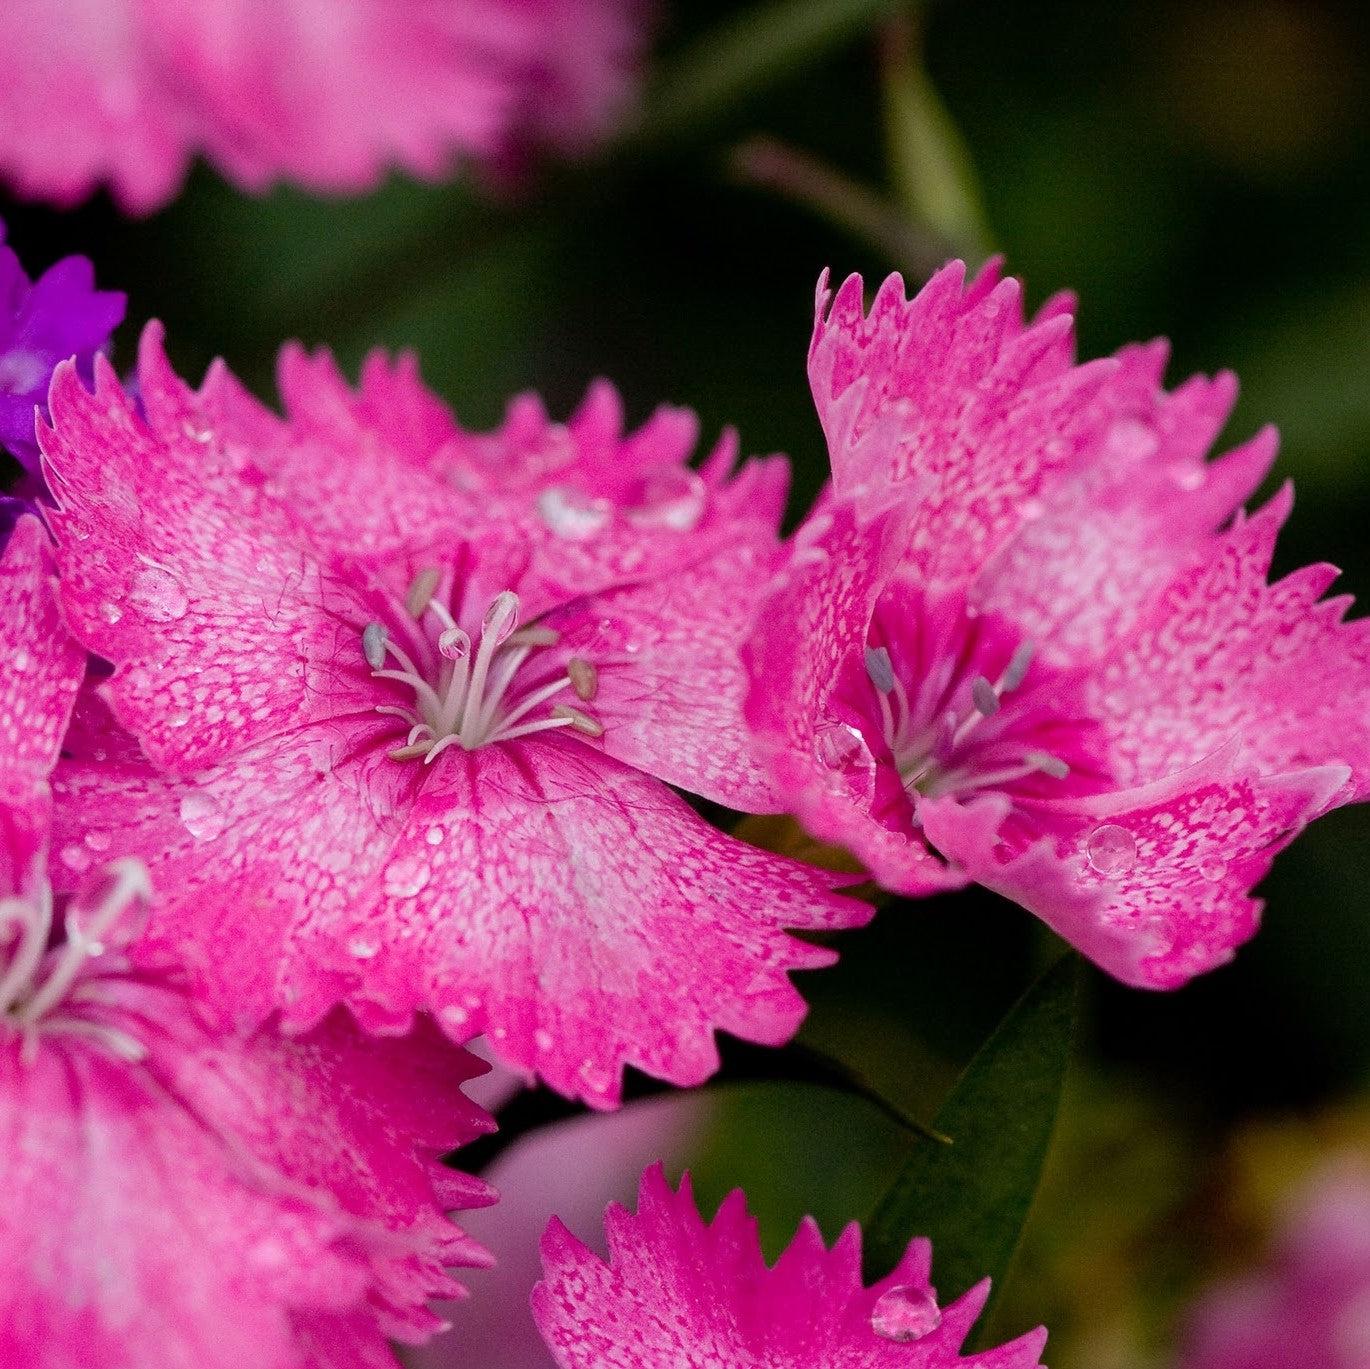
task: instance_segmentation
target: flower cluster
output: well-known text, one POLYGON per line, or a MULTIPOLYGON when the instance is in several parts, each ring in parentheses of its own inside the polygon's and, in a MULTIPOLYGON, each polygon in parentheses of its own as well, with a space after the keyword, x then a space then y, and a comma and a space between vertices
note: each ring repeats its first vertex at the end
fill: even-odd
POLYGON ((174 197, 194 155, 203 153, 235 184, 256 191, 282 178, 325 193, 371 189, 391 165, 430 179, 447 173, 457 157, 505 167, 535 146, 582 151, 620 114, 633 84, 644 20, 637 0, 318 0, 261 4, 254 0, 102 0, 23 0, 0 7, 0 49, 6 54, 6 79, 0 89, 0 174, 19 194, 69 206, 103 184, 128 212, 147 213, 174 197))
MULTIPOLYGON (((829 964, 833 952, 795 935, 858 926, 872 914, 833 874, 744 844, 703 819, 676 791, 747 813, 793 812, 819 839, 847 846, 886 888, 920 895, 978 880, 1019 900, 1115 976, 1170 987, 1225 960, 1256 925, 1251 887, 1308 820, 1363 793, 1370 740, 1370 639, 1316 567, 1266 581, 1287 494, 1247 518, 1240 510, 1274 455, 1268 433, 1212 463, 1206 452, 1233 399, 1230 377, 1163 390, 1159 346, 1076 365, 1066 300, 1024 322, 1017 283, 948 266, 911 302, 893 278, 866 313, 859 280, 821 299, 809 367, 834 481, 793 538, 780 536, 788 473, 782 458, 742 460, 730 433, 696 466, 697 421, 667 406, 630 432, 614 390, 598 383, 564 424, 523 396, 494 433, 471 433, 421 384, 413 358, 370 357, 354 389, 326 353, 283 350, 277 414, 217 363, 197 389, 177 377, 152 324, 127 385, 85 339, 56 370, 38 435, 52 507, 20 521, 2 564, 9 671, 0 692, 4 921, 0 926, 0 1104, 21 1158, 0 1216, 8 1254, 0 1346, 15 1363, 161 1363, 380 1366, 386 1339, 421 1339, 435 1326, 426 1301, 454 1293, 446 1268, 482 1258, 442 1213, 488 1200, 486 1188, 435 1162, 491 1124, 460 1092, 479 1035, 498 1059, 600 1109, 618 1104, 626 1065, 683 1086, 715 1072, 719 1029, 768 1045, 789 1040, 805 1010, 788 972, 829 964), (64 1184, 53 1156, 87 1156, 87 1181, 64 1184)), ((612 1214, 608 1267, 554 1227, 535 1313, 563 1366, 831 1363, 1032 1369, 1043 1337, 960 1359, 984 1289, 939 1308, 922 1243, 876 1288, 862 1288, 855 1231, 828 1250, 810 1225, 769 1271, 737 1197, 709 1225, 653 1172, 635 1218, 612 1214)))

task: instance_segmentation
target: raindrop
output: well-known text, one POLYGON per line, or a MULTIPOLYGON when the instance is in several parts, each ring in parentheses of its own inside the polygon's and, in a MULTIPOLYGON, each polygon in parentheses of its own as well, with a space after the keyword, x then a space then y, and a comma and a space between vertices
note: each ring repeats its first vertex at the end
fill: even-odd
POLYGON ((111 837, 108 832, 98 829, 91 829, 86 832, 83 838, 85 845, 95 852, 103 852, 109 850, 111 843, 111 837))
POLYGON ((209 841, 220 835, 225 825, 225 816, 217 801, 204 791, 194 790, 183 795, 179 807, 180 818, 189 833, 198 841, 209 841))
POLYGON ((124 613, 119 606, 109 601, 102 601, 98 606, 98 611, 101 617, 110 625, 114 625, 121 621, 124 613))
POLYGON ((188 607, 188 597, 179 582, 167 571, 158 567, 148 566, 137 572, 128 596, 128 603, 150 621, 162 623, 178 620, 184 616, 188 607))
POLYGON ((707 504, 707 489, 700 475, 686 467, 662 466, 647 473, 642 480, 635 504, 625 511, 627 519, 636 526, 644 528, 662 528, 683 532, 692 530, 700 520, 707 504))
POLYGON ((495 645, 501 645, 518 625, 519 597, 511 591, 505 589, 495 596, 485 614, 483 624, 483 635, 493 632, 495 645))
POLYGON ((876 1301, 871 1314, 871 1329, 883 1339, 899 1343, 910 1343, 926 1336, 941 1324, 942 1316, 932 1292, 912 1286, 897 1286, 887 1291, 876 1301))
POLYGON ((1094 829, 1088 837, 1086 851, 1089 863, 1096 872, 1106 877, 1114 877, 1127 873, 1135 863, 1137 852, 1135 836, 1124 827, 1114 824, 1104 824, 1094 829))
POLYGON ((446 659, 455 661, 464 659, 470 653, 470 637, 461 627, 451 627, 443 630, 438 639, 438 648, 441 655, 446 659))
POLYGON ((544 1029, 538 1029, 534 1034, 534 1043, 539 1052, 545 1054, 553 1049, 555 1042, 553 1034, 544 1029))
POLYGON ((608 500, 593 497, 563 486, 551 486, 538 496, 537 506, 539 514, 550 529, 559 536, 569 540, 583 540, 602 530, 612 518, 613 508, 608 500))
POLYGON ((428 829, 425 835, 425 839, 430 846, 438 846, 442 844, 446 835, 445 829, 440 826, 433 826, 428 829))
POLYGON ((469 1022, 470 1014, 465 1008, 455 1005, 448 1005, 439 1010, 438 1016, 443 1025, 451 1032, 461 1032, 469 1022))
POLYGON ((70 843, 63 846, 60 852, 61 861, 70 868, 79 872, 89 869, 94 859, 85 846, 74 843, 70 843))
POLYGON ((815 734, 813 744, 814 755, 819 762, 830 770, 841 770, 854 766, 862 757, 865 751, 865 743, 860 733, 850 725, 830 722, 821 725, 815 734))

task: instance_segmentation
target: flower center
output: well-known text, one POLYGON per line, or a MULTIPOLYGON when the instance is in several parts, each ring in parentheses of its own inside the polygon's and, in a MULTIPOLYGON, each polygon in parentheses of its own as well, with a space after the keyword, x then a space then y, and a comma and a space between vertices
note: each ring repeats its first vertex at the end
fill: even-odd
POLYGON ((1022 643, 994 682, 979 674, 933 707, 920 709, 912 705, 903 683, 896 675, 887 647, 866 647, 865 666, 878 698, 885 741, 889 747, 905 789, 930 798, 1008 785, 1037 774, 1065 780, 1071 767, 1057 755, 1029 745, 997 720, 1005 697, 1018 689, 1027 675, 1034 653, 1032 643, 1022 643))
MULTIPOLYGON (((45 880, 34 898, 9 897, 0 900, 0 964, 9 955, 0 978, 0 1022, 23 1038, 23 1057, 31 1060, 41 1034, 64 1034, 94 1039, 118 1056, 136 1062, 146 1054, 142 1044, 120 1028, 85 1015, 81 1009, 92 988, 91 963, 110 952, 118 952, 136 940, 145 925, 151 889, 146 868, 135 859, 113 861, 102 877, 73 897, 63 919, 63 939, 49 947, 54 925, 54 905, 51 887, 45 880)), ((121 957, 114 968, 126 968, 121 957)))
POLYGON ((396 633, 374 620, 362 631, 362 650, 374 678, 396 681, 414 690, 413 707, 379 706, 376 711, 401 718, 410 728, 405 744, 388 752, 391 759, 430 762, 453 744, 469 750, 550 730, 569 728, 593 738, 603 735, 603 726, 579 705, 591 703, 598 689, 598 671, 590 661, 574 656, 548 673, 544 651, 559 641, 557 632, 537 622, 519 627, 519 596, 506 589, 492 599, 473 641, 437 594, 443 577, 437 569, 420 571, 410 586, 396 633))

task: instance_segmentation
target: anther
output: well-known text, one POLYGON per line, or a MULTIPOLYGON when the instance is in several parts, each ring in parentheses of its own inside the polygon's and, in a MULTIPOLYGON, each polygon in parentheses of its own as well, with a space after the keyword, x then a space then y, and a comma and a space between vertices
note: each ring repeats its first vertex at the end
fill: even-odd
POLYGON ((567 721, 574 730, 590 737, 601 737, 605 730, 600 723, 580 710, 567 705, 556 705, 551 711, 553 717, 567 721))
POLYGON ((391 750, 387 753, 389 759, 397 761, 405 761, 417 759, 426 756, 432 748, 432 743, 427 741, 410 744, 391 750))
POLYGON ((567 661, 566 670, 574 691, 579 699, 588 702, 595 698, 598 687, 598 672, 592 663, 580 657, 572 657, 567 661))
POLYGON ((1035 654, 1035 644, 1030 641, 1025 641, 1018 646, 1003 673, 1001 687, 1003 691, 1014 691, 1023 682, 1035 654))
POLYGON ((374 670, 379 670, 385 666, 387 637, 384 626, 378 622, 372 622, 367 624, 362 633, 362 649, 367 664, 374 670))
POLYGON ((515 647, 540 647, 556 645, 561 636, 556 630, 541 625, 533 624, 518 629, 506 639, 506 644, 515 647))
POLYGON ((889 650, 883 647, 865 648, 865 664, 867 672, 876 689, 883 693, 890 693, 894 687, 894 676, 889 650))
POLYGON ((435 567, 427 567, 416 574, 408 589, 405 600, 405 608, 411 617, 418 619, 423 616, 441 580, 441 571, 435 567))
POLYGON ((983 676, 977 676, 972 682, 971 688, 972 700, 977 711, 986 718, 994 716, 1000 709, 1000 698, 991 683, 983 676))

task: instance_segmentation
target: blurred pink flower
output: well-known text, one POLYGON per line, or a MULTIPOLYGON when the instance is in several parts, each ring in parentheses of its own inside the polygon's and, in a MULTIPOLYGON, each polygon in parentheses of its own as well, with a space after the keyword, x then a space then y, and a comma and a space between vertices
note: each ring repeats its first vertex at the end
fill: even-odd
MULTIPOLYGON (((167 900, 147 944, 187 965, 203 989, 247 1026, 279 1012, 287 1031, 306 1031, 342 1002, 373 1032, 401 1031, 426 1008, 459 1043, 484 1033, 498 1059, 603 1108, 617 1102, 625 1063, 684 1086, 717 1069, 716 1028, 769 1044, 790 1038, 805 1009, 786 972, 831 963, 832 952, 788 937, 785 928, 824 929, 864 922, 870 909, 831 892, 837 877, 741 844, 700 820, 667 783, 741 806, 773 803, 739 714, 744 681, 735 650, 750 613, 740 585, 776 565, 778 500, 738 509, 724 469, 689 473, 673 420, 622 439, 602 391, 555 439, 562 457, 592 449, 610 486, 582 491, 576 461, 553 465, 535 489, 461 489, 463 443, 413 376, 372 368, 357 398, 298 359, 286 359, 287 420, 254 402, 220 366, 196 394, 171 372, 155 330, 144 340, 138 376, 141 413, 105 366, 90 394, 69 366, 57 374, 44 442, 66 613, 82 643, 115 667, 86 698, 57 780, 63 843, 94 827, 146 861, 167 900), (581 494, 594 500, 603 536, 562 515, 581 494)), ((514 419, 501 441, 518 453, 512 472, 547 458, 545 424, 514 419)), ((772 477, 764 463, 735 477, 744 490, 772 477)))
POLYGON ((1349 599, 1319 600, 1335 572, 1322 565, 1267 583, 1276 535, 1291 506, 1287 489, 1249 519, 1239 509, 1272 463, 1275 435, 1267 430, 1216 462, 1204 460, 1236 394, 1233 377, 1196 378, 1170 394, 1161 388, 1164 345, 1127 347, 1114 358, 1074 365, 1070 301, 1058 297, 1025 325, 1019 285, 990 267, 968 285, 956 263, 939 272, 911 302, 891 276, 866 314, 860 278, 849 278, 832 302, 821 283, 809 375, 832 455, 833 487, 798 535, 745 654, 752 682, 746 709, 778 787, 814 836, 849 847, 888 889, 919 895, 978 881, 1019 901, 1115 976, 1139 986, 1170 988, 1225 961, 1256 929, 1260 905, 1248 895, 1282 847, 1314 816, 1364 795, 1370 770, 1370 628, 1341 622, 1349 599))
POLYGON ((1210 1292, 1196 1305, 1178 1362, 1179 1369, 1366 1369, 1370 1364, 1370 1169, 1363 1161, 1348 1159, 1330 1166, 1306 1187, 1291 1210, 1267 1268, 1210 1292))
POLYGON ((395 1363, 386 1339, 421 1340, 441 1327, 426 1302, 460 1292, 446 1268, 483 1263, 484 1251, 446 1219, 445 1210, 492 1201, 485 1184, 440 1166, 439 1156, 490 1128, 490 1121, 459 1089, 480 1065, 426 1024, 406 1039, 375 1040, 336 1013, 306 1036, 286 1041, 265 1030, 242 1040, 224 1032, 218 1018, 186 995, 171 974, 135 970, 130 963, 149 905, 147 872, 89 830, 83 840, 101 865, 68 902, 55 901, 46 873, 50 799, 46 784, 86 661, 58 619, 45 534, 34 518, 20 520, 0 567, 0 643, 10 667, 0 688, 0 1132, 6 1137, 4 1198, 0 1202, 0 1363, 46 1369, 147 1366, 382 1369, 395 1363))
POLYGON ((958 1354, 988 1295, 988 1280, 942 1308, 929 1282, 931 1249, 927 1240, 914 1240, 896 1270, 869 1289, 861 1284, 860 1229, 852 1223, 829 1251, 816 1224, 807 1218, 774 1268, 765 1266, 754 1220, 748 1216, 742 1191, 731 1193, 709 1225, 697 1213, 688 1176, 674 1192, 657 1165, 643 1174, 636 1215, 612 1205, 604 1219, 611 1258, 603 1261, 554 1219, 543 1238, 544 1279, 533 1292, 533 1314, 561 1369, 668 1369, 688 1365, 726 1365, 730 1369, 797 1369, 842 1365, 846 1369, 1035 1369, 1047 1334, 1041 1329, 997 1349, 963 1358, 958 1354))
POLYGON ((371 188, 392 165, 428 179, 449 175, 458 159, 504 167, 538 146, 579 152, 605 133, 631 93, 643 31, 641 0, 283 0, 272 5, 259 0, 14 0, 0 8, 0 49, 6 56, 6 79, 0 86, 0 174, 22 195, 69 206, 104 184, 128 212, 147 213, 175 196, 193 156, 203 153, 233 182, 256 192, 283 178, 317 191, 351 193, 371 188))

